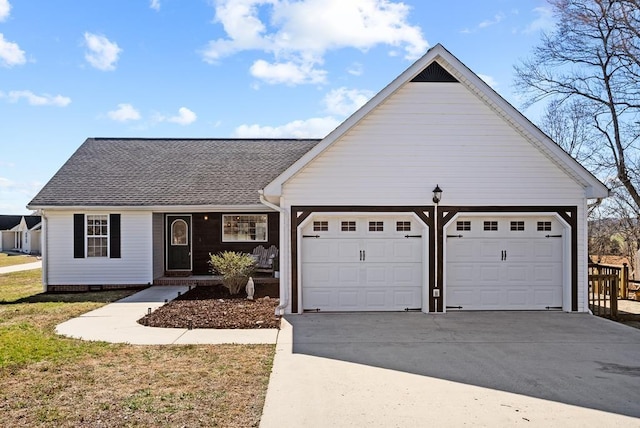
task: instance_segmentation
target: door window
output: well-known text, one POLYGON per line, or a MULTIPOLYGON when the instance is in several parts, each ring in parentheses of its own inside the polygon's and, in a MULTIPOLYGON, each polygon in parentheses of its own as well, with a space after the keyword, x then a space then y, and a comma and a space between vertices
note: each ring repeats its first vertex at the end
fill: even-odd
POLYGON ((171 226, 171 244, 175 246, 184 246, 188 245, 188 227, 186 222, 182 219, 178 219, 173 222, 171 226))

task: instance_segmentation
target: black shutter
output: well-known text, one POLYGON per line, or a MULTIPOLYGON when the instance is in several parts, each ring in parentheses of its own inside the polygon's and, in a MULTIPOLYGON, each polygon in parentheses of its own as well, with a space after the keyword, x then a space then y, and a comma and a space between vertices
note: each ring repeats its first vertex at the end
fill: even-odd
POLYGON ((110 253, 110 258, 121 258, 121 214, 110 214, 109 222, 110 228, 109 227, 110 253))
POLYGON ((84 214, 74 214, 74 235, 73 239, 74 251, 74 258, 84 258, 85 238, 85 218, 84 214))

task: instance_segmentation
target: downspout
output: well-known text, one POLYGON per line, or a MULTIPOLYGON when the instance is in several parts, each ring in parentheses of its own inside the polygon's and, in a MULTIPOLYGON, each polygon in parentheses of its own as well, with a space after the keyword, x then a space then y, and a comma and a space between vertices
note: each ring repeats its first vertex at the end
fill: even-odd
MULTIPOLYGON (((281 217, 286 220, 287 213, 286 209, 285 209, 266 200, 264 196, 264 189, 258 190, 260 202, 267 207, 279 212, 281 217)), ((280 303, 278 307, 276 307, 275 312, 275 316, 281 316, 288 305, 289 296, 288 293, 288 287, 284 287, 281 291, 283 291, 283 296, 280 296, 280 303)), ((286 248, 280 248, 281 254, 282 254, 286 248)), ((281 236, 286 236, 281 234, 286 233, 286 232, 281 230, 280 232, 281 236)), ((288 223, 285 221, 281 221, 281 225, 288 223)), ((286 242, 285 238, 282 242, 286 242)), ((288 253, 283 253, 286 254, 288 258, 288 253)), ((281 273, 281 279, 282 277, 282 271, 281 273)))

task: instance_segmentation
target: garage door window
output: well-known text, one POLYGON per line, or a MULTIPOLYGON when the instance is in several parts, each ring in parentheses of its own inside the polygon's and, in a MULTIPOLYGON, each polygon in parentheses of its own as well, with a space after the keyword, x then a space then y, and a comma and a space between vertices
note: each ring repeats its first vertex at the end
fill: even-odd
POLYGON ((341 231, 346 232, 355 232, 356 230, 356 222, 354 221, 342 221, 341 224, 341 231))
POLYGON ((484 221, 484 231, 498 231, 498 222, 496 221, 484 221))
POLYGON ((314 221, 313 226, 313 230, 316 231, 328 231, 328 221, 314 221))
POLYGON ((383 221, 370 221, 369 224, 369 231, 372 232, 380 232, 384 231, 384 225, 383 221))
POLYGON ((524 231, 525 229, 525 225, 524 221, 511 221, 510 224, 510 230, 513 231, 524 231))
POLYGON ((537 222, 537 230, 540 231, 550 231, 552 230, 551 223, 550 221, 541 221, 537 222))
POLYGON ((396 224, 396 230, 400 232, 407 232, 411 231, 411 222, 409 221, 398 221, 396 224))
POLYGON ((469 221, 458 221, 456 225, 456 230, 459 231, 470 231, 471 229, 471 222, 469 221))

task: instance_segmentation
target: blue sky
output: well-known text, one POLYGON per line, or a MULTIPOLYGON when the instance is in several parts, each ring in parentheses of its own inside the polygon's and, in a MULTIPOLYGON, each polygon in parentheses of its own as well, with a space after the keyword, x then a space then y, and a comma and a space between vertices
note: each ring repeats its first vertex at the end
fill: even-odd
MULTIPOLYGON (((455 3, 427 0, 163 0, 0 0, 0 214, 28 214, 25 206, 87 137, 282 137, 321 138, 396 77, 431 46, 439 42, 518 108, 521 100, 513 90, 513 66, 528 55, 539 40, 541 31, 553 28, 549 5, 543 0, 459 0, 455 3)), ((535 122, 534 113, 525 111, 535 122)))

